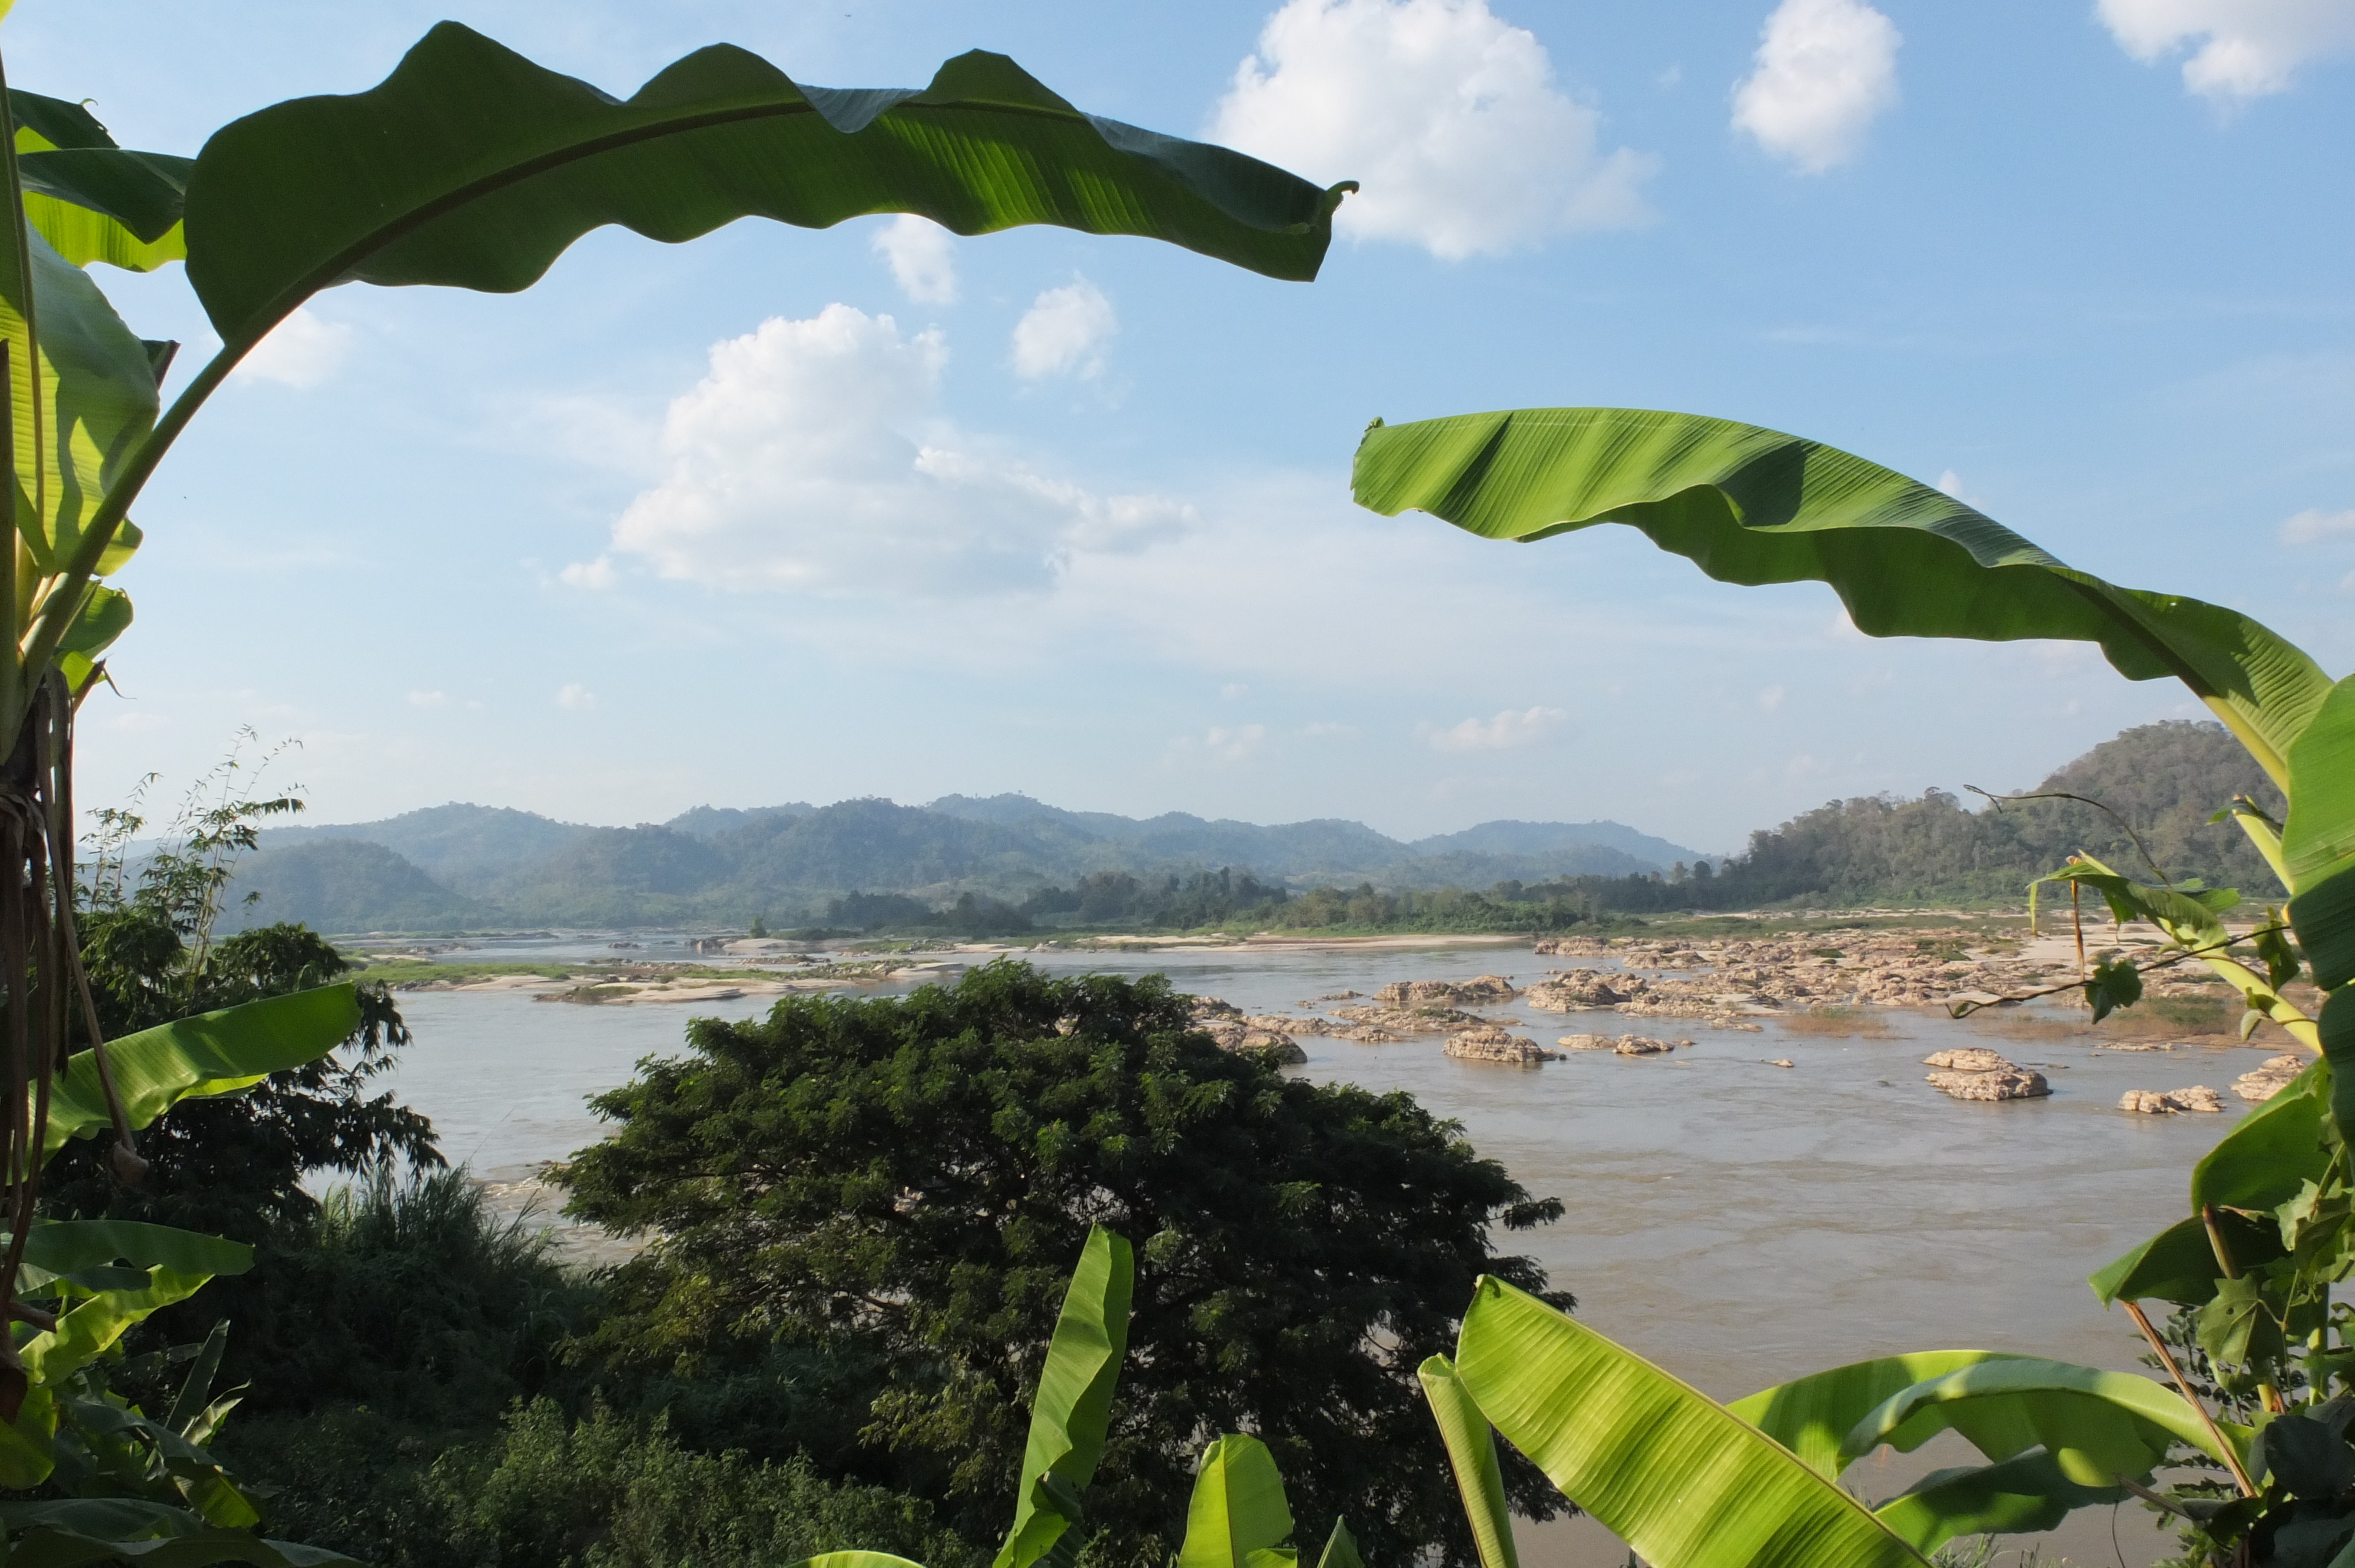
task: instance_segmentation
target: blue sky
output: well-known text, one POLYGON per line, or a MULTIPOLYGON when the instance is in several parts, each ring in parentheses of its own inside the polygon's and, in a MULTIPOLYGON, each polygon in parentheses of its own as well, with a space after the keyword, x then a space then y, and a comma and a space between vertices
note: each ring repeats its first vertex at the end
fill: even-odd
MULTIPOLYGON (((699 44, 738 42, 814 84, 912 85, 965 48, 1002 49, 1081 107, 1161 130, 1231 141, 1317 180, 1364 180, 1318 282, 1281 284, 1150 243, 1032 229, 967 241, 879 217, 817 233, 746 222, 684 248, 594 234, 523 296, 346 287, 321 297, 251 359, 170 459, 138 513, 150 542, 122 580, 140 614, 82 727, 82 800, 102 804, 149 770, 185 781, 245 726, 303 744, 281 775, 307 786, 315 821, 361 820, 458 798, 619 824, 709 804, 1018 790, 1076 808, 1283 820, 1340 815, 1413 836, 1493 818, 1616 819, 1710 850, 1829 797, 2024 783, 2126 725, 2200 712, 2176 686, 2122 683, 2087 649, 1868 641, 1821 587, 1732 590, 1617 528, 1520 547, 1350 507, 1346 469, 1364 424, 1481 408, 1588 402, 1692 409, 1805 433, 1948 486, 2071 562, 2128 584, 2196 593, 2255 613, 2344 674, 2355 652, 2355 0, 2088 0, 2083 4, 1699 0, 1640 6, 1522 0, 1046 3, 239 5, 20 0, 2 36, 15 84, 90 100, 124 144, 193 154, 211 127, 277 98, 370 86, 443 14, 618 94, 699 44)), ((210 346, 177 269, 101 280, 135 329, 210 346)))

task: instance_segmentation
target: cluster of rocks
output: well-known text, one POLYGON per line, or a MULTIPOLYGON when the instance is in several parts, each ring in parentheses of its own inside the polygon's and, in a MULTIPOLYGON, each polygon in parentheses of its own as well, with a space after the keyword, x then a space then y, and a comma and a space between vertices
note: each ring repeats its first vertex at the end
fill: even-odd
POLYGON ((1512 1021, 1485 1019, 1475 1013, 1436 1002, 1410 1008, 1389 1006, 1346 1006, 1333 1009, 1334 1015, 1350 1023, 1383 1032, 1398 1038, 1444 1033, 1459 1027, 1512 1021))
POLYGON ((1924 1058, 1924 1065, 1937 1069, 1925 1076, 1931 1085, 1955 1099, 1993 1101, 2047 1097, 2051 1092, 2042 1074, 2020 1067, 1992 1050, 1976 1046, 1938 1051, 1924 1058))
POLYGON ((2257 1068, 2241 1075, 2232 1086, 2235 1094, 2246 1100, 2263 1102, 2271 1099, 2304 1071, 2308 1064, 2307 1059, 2292 1053, 2286 1053, 2268 1059, 2257 1068))
POLYGON ((1463 1005, 1478 1006, 1497 1004, 1511 1001, 1519 991, 1508 976, 1484 975, 1466 981, 1422 980, 1394 982, 1378 989, 1373 998, 1377 1002, 1394 1008, 1412 1010, 1425 1007, 1463 1005))
POLYGON ((1618 971, 1576 969, 1553 971, 1523 992, 1523 1001, 1534 1008, 1554 1012, 1610 1008, 1632 1016, 1697 1019, 1725 1028, 1755 1030, 1760 1026, 1743 1022, 1745 1017, 1773 1012, 1769 999, 1753 991, 1724 991, 1715 980, 1667 980, 1618 971))
POLYGON ((1305 1064, 1307 1057, 1290 1032, 1295 1021, 1279 1015, 1246 1015, 1231 1004, 1214 997, 1193 998, 1192 1012, 1197 1030, 1209 1037, 1220 1049, 1232 1053, 1259 1056, 1282 1065, 1305 1064))
MULTIPOLYGON (((1536 955, 1615 959, 1624 970, 1568 969, 1531 988, 1531 994, 1561 999, 1572 1006, 1618 1006, 1630 1012, 1698 1017, 1814 1004, 1923 1006, 1972 994, 1999 996, 2071 980, 2077 975, 2073 952, 2063 962, 2031 959, 2018 942, 1967 947, 1978 939, 1941 926, 1825 933, 1811 937, 1689 942, 1668 938, 1545 938, 1534 945, 1536 955), (1662 975, 1672 970, 1706 970, 1701 978, 1662 975), (1625 971, 1654 970, 1650 979, 1625 971)), ((2146 991, 2155 996, 2211 993, 2214 987, 2200 966, 2189 964, 2151 971, 2146 991)), ((2146 944, 2124 949, 2138 962, 2156 954, 2156 947, 2146 944)))
POLYGON ((1443 1052, 1450 1057, 1533 1066, 1560 1057, 1560 1053, 1540 1047, 1529 1038, 1514 1035, 1502 1027, 1486 1025, 1451 1033, 1443 1052))
POLYGON ((2227 1107, 2217 1092, 2203 1086, 2194 1086, 2187 1088, 2169 1091, 2129 1090, 2120 1098, 2118 1109, 2135 1113, 2161 1115, 2183 1112, 2221 1113, 2227 1107))
POLYGON ((1611 1051, 1623 1055, 1636 1056, 1668 1054, 1680 1046, 1689 1047, 1695 1043, 1689 1039, 1666 1040, 1632 1034, 1614 1037, 1603 1034, 1583 1033, 1564 1035, 1557 1043, 1564 1051, 1611 1051))

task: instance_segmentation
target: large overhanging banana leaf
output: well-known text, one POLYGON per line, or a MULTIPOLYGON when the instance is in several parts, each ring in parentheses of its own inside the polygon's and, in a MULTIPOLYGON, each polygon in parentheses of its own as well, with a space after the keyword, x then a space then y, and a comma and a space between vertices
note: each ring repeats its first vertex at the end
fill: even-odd
MULTIPOLYGON (((120 1038, 107 1047, 116 1089, 133 1128, 144 1127, 182 1099, 232 1093, 325 1054, 360 1027, 355 987, 346 983, 302 991, 185 1019, 120 1038)), ((53 1087, 44 1152, 52 1156, 70 1137, 93 1136, 113 1124, 94 1054, 76 1054, 53 1087)))
POLYGON ((1126 1240, 1099 1226, 1092 1228, 1057 1322, 1034 1401, 1014 1520, 993 1568, 1028 1568, 1042 1558, 1066 1564, 1077 1559, 1083 1494, 1102 1457, 1126 1338, 1134 1280, 1133 1253, 1126 1240))
POLYGON ((1823 580, 1838 592, 1858 628, 1870 635, 2090 641, 2130 680, 2176 675, 2202 698, 2286 789, 2290 747, 2320 709, 2332 683, 2306 654, 2247 616, 2195 599, 2119 587, 2069 567, 1960 501, 1848 452, 1759 427, 1684 414, 1618 408, 1552 408, 1477 414, 1369 429, 1357 453, 1352 482, 1358 503, 1386 515, 1418 507, 1487 537, 1532 541, 1607 522, 1628 524, 1721 581, 1746 584, 1823 580))
POLYGON ((1923 1568, 1923 1557, 1836 1483, 1751 1425, 1672 1376, 1534 1298, 1488 1276, 1482 1277, 1463 1325, 1455 1363, 1458 1374, 1489 1422, 1574 1501, 1657 1568, 1923 1568))
POLYGON ((612 223, 663 241, 687 240, 744 216, 821 228, 865 214, 914 211, 964 235, 1035 223, 1164 239, 1272 276, 1307 281, 1318 270, 1343 185, 1326 191, 1248 156, 1084 115, 1003 57, 976 51, 946 62, 925 90, 806 89, 759 57, 725 45, 702 49, 665 69, 626 102, 542 68, 462 26, 435 26, 380 86, 359 95, 292 100, 224 126, 199 154, 186 196, 189 278, 233 355, 315 292, 342 281, 445 284, 498 291, 526 288, 583 232, 612 223))

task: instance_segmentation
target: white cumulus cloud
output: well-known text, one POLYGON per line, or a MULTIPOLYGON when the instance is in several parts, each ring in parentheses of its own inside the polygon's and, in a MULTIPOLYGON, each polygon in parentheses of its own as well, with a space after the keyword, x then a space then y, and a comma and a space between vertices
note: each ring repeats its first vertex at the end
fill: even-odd
POLYGON ((1428 743, 1435 749, 1455 752, 1506 749, 1529 744, 1555 730, 1568 717, 1564 709, 1534 705, 1525 710, 1506 710, 1487 720, 1470 717, 1453 726, 1427 731, 1428 743))
POLYGON ((605 590, 616 586, 618 577, 610 556, 602 555, 590 561, 569 564, 559 572, 559 579, 567 586, 592 590, 605 590))
POLYGON ((2309 508, 2286 519, 2280 529, 2281 543, 2293 546, 2306 545, 2345 535, 2355 535, 2355 509, 2329 512, 2309 508))
POLYGON ((2181 69, 2187 90, 2216 101, 2234 102, 2286 90, 2299 67, 2312 59, 2355 50, 2355 4, 2348 0, 2099 0, 2099 15, 2118 42, 2133 57, 2147 64, 2188 48, 2191 51, 2181 69))
POLYGON ((751 334, 714 344, 706 378, 670 404, 660 438, 666 473, 631 503, 613 528, 613 551, 646 559, 662 577, 732 588, 959 596, 1049 587, 1076 556, 1129 551, 1186 530, 1193 513, 1167 496, 1100 493, 1039 471, 939 421, 934 409, 948 348, 938 330, 905 334, 893 320, 837 302, 808 320, 769 319, 751 334))
POLYGON ((438 708, 446 705, 447 700, 446 694, 438 690, 413 690, 408 694, 408 701, 410 705, 422 708, 438 708))
POLYGON ((1011 336, 1014 369, 1027 379, 1063 374, 1091 379, 1102 372, 1104 353, 1118 326, 1112 302, 1092 282, 1081 277, 1070 284, 1042 291, 1017 324, 1011 336))
POLYGON ((923 304, 953 305, 959 295, 954 254, 954 238, 948 229, 913 214, 902 214, 876 233, 871 242, 875 251, 885 259, 899 287, 913 301, 923 304))
POLYGON ((1337 227, 1352 237, 1409 241, 1449 260, 1521 249, 1561 232, 1629 228, 1649 220, 1640 186, 1658 167, 1657 158, 1623 148, 1605 153, 1599 146, 1600 113, 1557 89, 1549 53, 1532 34, 1493 15, 1485 0, 1290 0, 1272 16, 1212 115, 1211 139, 1316 178, 1359 180, 1363 188, 1337 209, 1337 227))
POLYGON ((597 705, 597 697, 586 686, 579 683, 570 683, 560 688, 556 695, 555 701, 559 707, 569 711, 583 712, 594 709, 597 705))
POLYGON ((232 374, 240 377, 275 382, 299 389, 308 389, 325 382, 339 367, 348 350, 353 330, 349 326, 326 321, 304 305, 286 317, 245 355, 232 374))
POLYGON ((1772 154, 1788 159, 1806 173, 1821 173, 1859 154, 1869 125, 1898 101, 1896 56, 1902 38, 1888 17, 1861 0, 1783 0, 1765 23, 1753 73, 1736 89, 1732 124, 1772 154))

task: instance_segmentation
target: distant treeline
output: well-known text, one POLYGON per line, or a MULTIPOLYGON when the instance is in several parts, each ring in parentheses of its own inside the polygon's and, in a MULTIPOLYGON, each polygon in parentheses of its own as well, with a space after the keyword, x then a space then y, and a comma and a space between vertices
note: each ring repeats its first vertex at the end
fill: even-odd
POLYGON ((1801 901, 1836 905, 2020 901, 2030 880, 2083 853, 2130 874, 2235 887, 2252 900, 2283 895, 2269 868, 2237 827, 2208 819, 2238 794, 2278 815, 2281 796, 2220 725, 2172 721, 2128 730, 2060 770, 2030 793, 2085 799, 2010 799, 1968 810, 1955 794, 1932 789, 1918 799, 1881 796, 1836 800, 1753 835, 1746 850, 1722 863, 1676 863, 1666 874, 1574 875, 1540 883, 1500 882, 1486 889, 1380 890, 1371 885, 1294 890, 1232 868, 1178 876, 1103 872, 1033 892, 1017 904, 968 894, 944 910, 903 895, 856 893, 831 902, 824 918, 830 930, 934 932, 976 938, 1078 928, 1165 930, 1212 928, 1552 932, 1616 915, 1747 909, 1801 901))

